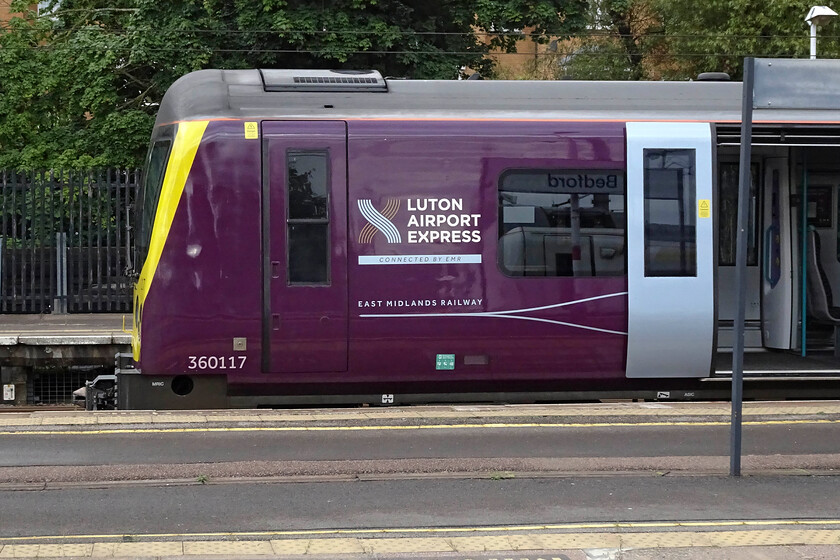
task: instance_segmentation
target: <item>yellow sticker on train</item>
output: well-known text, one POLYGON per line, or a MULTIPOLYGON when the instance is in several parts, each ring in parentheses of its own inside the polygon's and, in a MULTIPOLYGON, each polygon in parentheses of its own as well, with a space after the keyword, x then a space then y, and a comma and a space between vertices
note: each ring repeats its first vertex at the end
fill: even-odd
POLYGON ((709 199, 701 199, 698 203, 698 214, 699 218, 710 218, 711 214, 711 207, 709 199))
POLYGON ((245 139, 258 139, 259 135, 258 122, 244 122, 245 139))

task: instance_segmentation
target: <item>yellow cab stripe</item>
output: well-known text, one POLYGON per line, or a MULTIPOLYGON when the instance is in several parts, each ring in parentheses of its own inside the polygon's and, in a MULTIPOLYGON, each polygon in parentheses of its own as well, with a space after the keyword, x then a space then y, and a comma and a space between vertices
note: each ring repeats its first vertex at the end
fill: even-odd
MULTIPOLYGON (((152 283, 178 206, 191 168, 193 164, 198 148, 209 122, 205 120, 179 123, 168 161, 153 224, 147 257, 135 286, 134 304, 142 308, 152 283)), ((137 323, 138 312, 134 311, 135 322, 132 333, 132 343, 134 360, 140 360, 140 327, 137 323)))

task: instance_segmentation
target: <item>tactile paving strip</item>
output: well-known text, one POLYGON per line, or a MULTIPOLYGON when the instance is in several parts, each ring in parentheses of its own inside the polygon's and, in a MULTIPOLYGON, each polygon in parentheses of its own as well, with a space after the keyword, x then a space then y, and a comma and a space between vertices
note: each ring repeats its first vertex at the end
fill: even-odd
POLYGON ((197 541, 175 542, 171 541, 149 542, 32 544, 12 544, 0 546, 0 558, 61 558, 161 556, 233 556, 308 555, 326 557, 339 554, 360 554, 371 555, 402 553, 534 551, 574 549, 609 549, 613 550, 706 547, 728 548, 791 545, 840 545, 840 530, 816 529, 735 529, 726 531, 683 531, 554 533, 550 532, 460 537, 358 538, 337 537, 323 538, 280 539, 268 541, 197 541))
POLYGON ((274 551, 269 541, 240 541, 236 542, 228 541, 198 541, 196 542, 183 542, 184 555, 273 555, 274 551))

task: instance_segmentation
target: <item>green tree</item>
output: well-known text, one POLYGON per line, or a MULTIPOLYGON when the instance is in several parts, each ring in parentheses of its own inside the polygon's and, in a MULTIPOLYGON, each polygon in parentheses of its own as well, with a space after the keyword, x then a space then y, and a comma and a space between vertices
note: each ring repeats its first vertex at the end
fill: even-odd
MULTIPOLYGON (((28 3, 15 0, 11 6, 23 13, 23 17, 14 18, 0 36, 0 168, 19 168, 117 166, 136 166, 144 150, 141 139, 148 136, 154 117, 152 99, 136 93, 142 87, 132 75, 136 66, 130 59, 130 36, 115 24, 126 16, 110 16, 107 10, 95 17, 83 18, 80 11, 73 11, 78 17, 62 19, 57 12, 39 17, 28 10, 28 3)), ((134 9, 114 7, 113 12, 128 15, 134 9)))
MULTIPOLYGON (((669 0, 592 0, 588 30, 558 52, 554 64, 559 67, 561 76, 578 79, 691 79, 704 71, 726 71, 735 79, 741 79, 744 56, 771 57, 807 57, 809 49, 808 30, 803 20, 812 2, 804 0, 768 0, 764 2, 749 0, 710 0, 692 3, 669 0)), ((834 22, 820 30, 819 57, 840 57, 839 24, 834 22)))
POLYGON ((0 168, 133 166, 141 163, 158 104, 168 86, 181 75, 202 68, 373 68, 388 76, 419 78, 457 78, 467 66, 492 76, 492 62, 485 56, 492 48, 510 52, 526 29, 540 42, 548 36, 568 37, 583 28, 587 0, 337 0, 333 2, 290 0, 55 0, 39 15, 30 11, 30 0, 13 0, 12 8, 24 14, 0 31, 0 168))
MULTIPOLYGON (((692 3, 657 0, 656 9, 661 15, 667 43, 667 50, 674 62, 666 68, 665 75, 670 78, 685 79, 706 71, 726 71, 735 79, 741 79, 744 56, 776 57, 807 57, 809 53, 809 33, 804 18, 813 2, 809 0, 768 0, 761 2, 750 0, 710 0, 692 3)), ((836 23, 832 23, 820 30, 819 57, 836 57, 840 55, 836 23)))
POLYGON ((591 4, 589 15, 589 32, 570 43, 565 52, 561 52, 558 63, 564 77, 578 79, 628 80, 658 79, 660 75, 655 60, 662 51, 661 28, 661 17, 649 0, 599 0, 591 4))

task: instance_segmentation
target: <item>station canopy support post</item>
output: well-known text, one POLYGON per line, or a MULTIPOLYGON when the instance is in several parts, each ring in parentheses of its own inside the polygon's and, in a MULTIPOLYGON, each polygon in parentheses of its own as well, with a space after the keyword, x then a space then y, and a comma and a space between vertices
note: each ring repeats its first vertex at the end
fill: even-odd
POLYGON ((736 246, 736 268, 737 304, 734 331, 732 367, 730 448, 730 476, 739 477, 741 473, 743 376, 744 334, 746 289, 747 231, 749 216, 749 190, 751 182, 751 157, 754 69, 754 59, 748 56, 744 61, 739 177, 736 246))
MULTIPOLYGON (((782 109, 813 112, 813 121, 826 121, 840 109, 840 97, 837 93, 837 85, 840 81, 840 59, 761 59, 746 57, 744 61, 744 73, 742 107, 737 234, 736 241, 736 272, 737 296, 733 348, 730 476, 738 477, 741 473, 744 330, 746 289, 747 229, 748 225, 751 147, 754 109, 759 121, 774 122, 773 112, 782 109)), ((803 207, 807 206, 807 196, 802 196, 800 202, 803 207)), ((806 311, 803 301, 801 312, 804 319, 806 311)))

